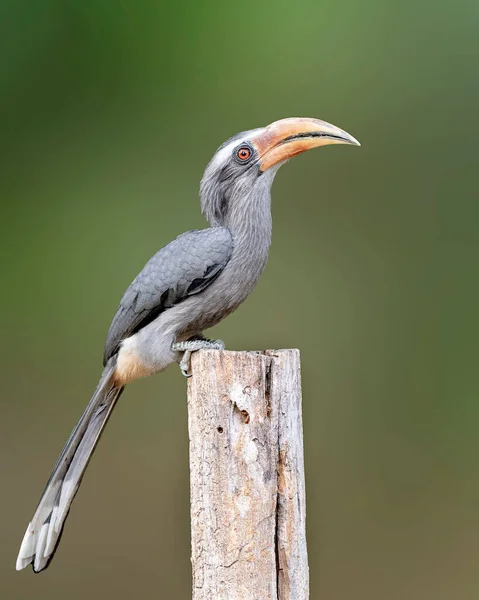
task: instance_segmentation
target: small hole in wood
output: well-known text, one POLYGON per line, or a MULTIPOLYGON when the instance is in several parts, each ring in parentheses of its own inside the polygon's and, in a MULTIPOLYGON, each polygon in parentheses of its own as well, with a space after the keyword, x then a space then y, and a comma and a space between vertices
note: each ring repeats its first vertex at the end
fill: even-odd
POLYGON ((223 433, 224 430, 223 429, 220 425, 217 429, 218 433, 221 433, 219 434, 223 433))

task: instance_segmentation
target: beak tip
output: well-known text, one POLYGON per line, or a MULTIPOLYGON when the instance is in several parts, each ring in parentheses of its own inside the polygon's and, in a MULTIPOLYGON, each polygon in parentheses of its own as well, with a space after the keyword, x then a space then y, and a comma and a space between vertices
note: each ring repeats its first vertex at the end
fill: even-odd
POLYGON ((356 146, 361 147, 361 143, 355 138, 353 136, 349 135, 350 140, 349 143, 356 146))

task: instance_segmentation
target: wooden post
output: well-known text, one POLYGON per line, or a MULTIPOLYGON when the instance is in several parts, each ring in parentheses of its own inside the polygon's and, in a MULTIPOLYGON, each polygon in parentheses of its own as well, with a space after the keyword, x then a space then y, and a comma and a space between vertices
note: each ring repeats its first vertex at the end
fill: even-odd
POLYGON ((234 352, 205 350, 192 354, 192 375, 188 384, 188 414, 190 446, 193 600, 305 600, 310 597, 305 526, 305 495, 299 350, 287 350, 259 352, 234 352))

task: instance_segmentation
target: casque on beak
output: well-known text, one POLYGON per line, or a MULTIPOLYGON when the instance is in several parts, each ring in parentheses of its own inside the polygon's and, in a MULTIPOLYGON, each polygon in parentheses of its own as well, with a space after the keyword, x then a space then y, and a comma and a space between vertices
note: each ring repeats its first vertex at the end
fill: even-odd
POLYGON ((273 123, 268 126, 257 136, 251 140, 258 154, 260 169, 263 172, 269 168, 298 154, 317 147, 333 144, 345 144, 361 146, 359 142, 351 135, 335 126, 319 119, 307 118, 287 118, 273 123))

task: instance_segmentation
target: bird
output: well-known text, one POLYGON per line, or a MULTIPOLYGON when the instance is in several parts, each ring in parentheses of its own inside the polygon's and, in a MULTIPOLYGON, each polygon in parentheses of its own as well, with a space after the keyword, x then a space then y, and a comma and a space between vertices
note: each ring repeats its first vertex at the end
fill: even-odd
POLYGON ((224 350, 224 342, 207 338, 202 334, 235 310, 253 290, 267 262, 272 235, 271 188, 278 169, 291 158, 313 148, 335 144, 361 145, 354 137, 336 126, 316 118, 285 118, 264 127, 238 133, 221 145, 205 169, 200 186, 201 209, 210 227, 184 233, 162 248, 150 259, 125 292, 109 328, 104 349, 103 371, 97 388, 60 454, 22 541, 15 568, 19 571, 31 564, 36 574, 48 566, 56 551, 68 513, 90 459, 113 409, 125 386, 137 379, 160 372, 173 363, 178 363, 183 374, 191 377, 190 354, 203 348, 224 350))

